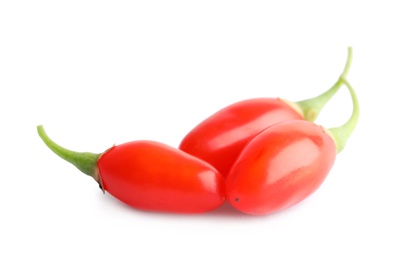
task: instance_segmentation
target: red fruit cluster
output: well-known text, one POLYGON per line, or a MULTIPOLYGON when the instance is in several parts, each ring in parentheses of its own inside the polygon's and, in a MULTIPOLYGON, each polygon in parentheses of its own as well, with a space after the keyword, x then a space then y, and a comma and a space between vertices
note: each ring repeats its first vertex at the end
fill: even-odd
POLYGON ((42 126, 38 126, 37 130, 44 143, 54 152, 62 158, 73 164, 84 173, 94 178, 102 189, 128 205, 141 210, 187 213, 199 213, 211 211, 219 207, 227 200, 235 208, 244 213, 255 215, 265 215, 287 208, 303 200, 315 191, 322 184, 334 163, 337 153, 341 151, 356 125, 359 117, 359 107, 356 94, 346 78, 351 62, 351 48, 348 48, 348 59, 344 70, 337 82, 329 90, 314 98, 294 103, 278 98, 261 98, 245 100, 229 105, 204 120, 187 134, 177 149, 156 141, 134 141, 114 146, 100 154, 75 152, 61 147, 48 137, 42 126), (327 129, 313 123, 319 112, 343 84, 347 87, 353 100, 353 114, 345 124, 339 127, 327 129))

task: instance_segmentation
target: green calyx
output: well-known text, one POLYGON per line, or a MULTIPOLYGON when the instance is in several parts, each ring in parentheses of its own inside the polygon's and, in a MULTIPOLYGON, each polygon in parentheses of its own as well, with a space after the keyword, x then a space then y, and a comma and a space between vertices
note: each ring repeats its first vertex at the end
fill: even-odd
POLYGON ((341 126, 333 128, 331 128, 327 131, 331 134, 336 145, 337 151, 337 153, 341 152, 344 149, 345 145, 355 128, 359 119, 360 110, 357 96, 354 90, 348 81, 344 79, 342 79, 342 83, 344 83, 347 87, 349 91, 352 98, 353 106, 353 111, 351 116, 347 122, 341 126))
POLYGON ((302 111, 303 117, 305 120, 313 122, 317 117, 322 109, 325 105, 336 93, 342 85, 344 79, 345 81, 350 68, 352 59, 352 49, 350 46, 348 49, 348 55, 345 67, 342 73, 337 81, 330 89, 316 97, 297 102, 295 103, 300 109, 302 111))
POLYGON ((86 152, 77 152, 69 150, 60 146, 50 139, 46 133, 42 125, 37 126, 37 131, 40 137, 47 146, 51 150, 60 157, 65 160, 69 162, 78 168, 82 172, 87 175, 93 177, 98 183, 101 187, 101 182, 97 168, 97 163, 101 155, 102 154, 98 154, 86 152))

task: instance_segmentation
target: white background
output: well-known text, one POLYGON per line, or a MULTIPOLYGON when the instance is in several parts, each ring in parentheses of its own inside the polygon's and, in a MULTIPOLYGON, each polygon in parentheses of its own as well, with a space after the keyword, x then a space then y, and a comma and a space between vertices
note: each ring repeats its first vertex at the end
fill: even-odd
MULTIPOLYGON (((0 163, 0 206, 0 259, 373 259, 408 259, 408 225, 407 116, 406 99, 408 67, 407 8, 402 1, 312 1, 221 1, 6 1, 0 1, 0 163), (247 216, 226 205, 216 211, 201 215, 181 215, 144 212, 126 207, 108 194, 103 194, 92 180, 48 150, 37 136, 36 126, 41 123, 55 141, 68 148, 80 151, 101 152, 112 145, 139 139, 157 140, 176 147, 187 132, 204 118, 230 103, 253 97, 280 97, 295 101, 313 97, 330 87, 337 79, 345 64, 348 46, 353 46, 354 58, 348 78, 360 98, 361 117, 357 128, 321 188, 306 200, 288 210, 264 217, 247 216)), ((316 122, 330 128, 342 124, 352 112, 350 99, 345 89, 340 91, 316 122)))

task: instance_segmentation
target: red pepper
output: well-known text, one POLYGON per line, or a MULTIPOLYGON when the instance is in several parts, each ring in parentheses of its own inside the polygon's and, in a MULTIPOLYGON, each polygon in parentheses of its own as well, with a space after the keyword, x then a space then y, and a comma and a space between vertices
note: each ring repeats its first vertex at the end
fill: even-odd
POLYGON ((264 130, 249 142, 237 159, 226 181, 227 200, 237 209, 248 214, 261 215, 273 213, 291 206, 301 201, 314 192, 324 181, 334 163, 337 153, 341 151, 356 125, 359 117, 359 108, 356 94, 348 82, 343 80, 352 95, 354 108, 353 113, 348 122, 342 126, 326 130, 322 127, 310 122, 302 120, 292 120, 276 124, 264 130))
POLYGON ((100 154, 74 152, 61 147, 52 141, 46 134, 42 126, 38 126, 38 133, 48 147, 58 155, 74 165, 83 172, 96 180, 102 189, 108 192, 119 200, 132 207, 144 210, 186 213, 198 213, 210 211, 222 205, 225 200, 225 184, 224 179, 214 167, 207 163, 182 151, 158 142, 150 141, 135 141, 115 146, 100 154))
POLYGON ((239 154, 246 144, 260 132, 270 126, 287 120, 302 119, 309 121, 314 121, 322 108, 338 90, 342 84, 340 79, 345 79, 351 63, 352 53, 351 47, 349 48, 347 62, 344 70, 338 81, 329 90, 314 98, 294 103, 283 100, 279 98, 258 98, 241 101, 228 106, 217 112, 203 121, 189 132, 180 143, 179 148, 184 151, 210 163, 226 178, 234 162, 239 154))

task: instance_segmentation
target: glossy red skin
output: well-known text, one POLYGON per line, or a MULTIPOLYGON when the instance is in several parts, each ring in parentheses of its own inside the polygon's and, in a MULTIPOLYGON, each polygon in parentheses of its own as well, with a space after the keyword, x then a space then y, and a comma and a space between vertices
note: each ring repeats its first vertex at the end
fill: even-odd
POLYGON ((253 137, 266 128, 272 125, 283 121, 303 118, 299 113, 285 102, 278 98, 256 98, 238 102, 228 106, 217 112, 203 121, 188 133, 179 145, 179 149, 204 160, 211 164, 226 178, 234 162, 243 148, 253 137))
POLYGON ((179 150, 161 143, 150 141, 134 141, 113 147, 101 156, 98 162, 98 168, 104 189, 121 201, 135 208, 144 210, 183 213, 201 213, 215 209, 225 202, 225 180, 214 167, 203 161, 179 150))
POLYGON ((315 191, 324 181, 334 163, 336 155, 336 147, 332 138, 326 133, 322 127, 310 122, 302 120, 294 120, 277 124, 268 128, 255 137, 243 150, 233 167, 226 181, 226 190, 227 198, 233 207, 248 214, 257 215, 267 215, 285 209, 303 200, 315 191))

